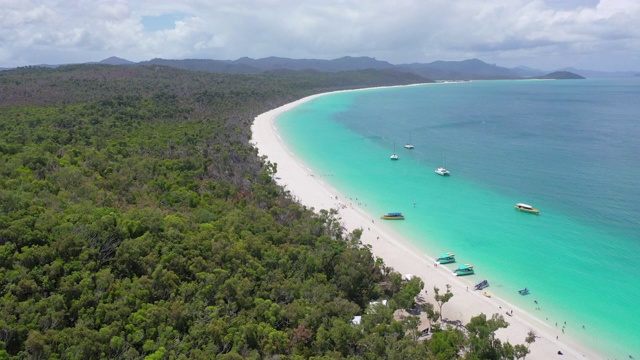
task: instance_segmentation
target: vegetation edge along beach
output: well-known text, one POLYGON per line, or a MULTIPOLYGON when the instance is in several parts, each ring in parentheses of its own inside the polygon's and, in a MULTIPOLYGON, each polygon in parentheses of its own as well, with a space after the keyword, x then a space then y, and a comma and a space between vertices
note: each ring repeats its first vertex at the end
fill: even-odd
POLYGON ((255 75, 216 74, 153 66, 70 65, 51 69, 37 67, 21 68, 0 73, 0 313, 0 354, 2 358, 124 358, 232 359, 237 358, 463 358, 501 359, 522 358, 540 343, 533 335, 504 342, 494 335, 510 321, 494 313, 481 314, 458 327, 438 321, 457 294, 442 286, 434 299, 434 288, 425 287, 430 279, 405 279, 361 241, 362 231, 344 232, 336 212, 327 208, 316 213, 274 182, 273 175, 285 166, 261 157, 251 142, 251 124, 256 116, 305 96, 336 90, 422 83, 425 78, 393 71, 357 71, 328 74, 300 71, 273 72, 255 75), (406 309, 416 309, 429 315, 430 324, 420 324, 406 309), (360 325, 352 323, 355 316, 361 316, 360 325), (431 328, 428 338, 420 329, 431 328))

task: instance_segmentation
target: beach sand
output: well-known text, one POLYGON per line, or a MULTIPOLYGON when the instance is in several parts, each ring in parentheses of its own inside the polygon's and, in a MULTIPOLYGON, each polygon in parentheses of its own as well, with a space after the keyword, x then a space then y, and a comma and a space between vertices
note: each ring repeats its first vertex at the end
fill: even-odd
MULTIPOLYGON (((502 314, 509 324, 509 328, 498 330, 497 335, 504 341, 508 341, 512 344, 524 344, 528 331, 533 330, 537 336, 536 341, 530 347, 531 353, 526 359, 548 359, 552 358, 575 359, 599 359, 606 358, 564 334, 560 319, 557 327, 551 326, 516 307, 495 296, 485 297, 481 291, 474 291, 472 281, 456 277, 446 268, 434 266, 434 254, 426 254, 415 246, 407 239, 400 236, 383 220, 379 219, 379 214, 368 214, 361 208, 351 202, 347 194, 341 194, 322 178, 313 174, 311 170, 290 151, 279 135, 275 126, 275 121, 279 115, 305 102, 326 94, 317 94, 288 104, 257 116, 252 126, 252 142, 258 149, 260 155, 266 155, 269 161, 277 164, 276 181, 305 206, 312 207, 317 211, 321 209, 337 209, 343 225, 349 233, 355 229, 364 229, 361 240, 363 244, 371 245, 374 256, 382 258, 385 264, 400 273, 418 276, 424 281, 425 287, 420 295, 428 302, 435 304, 433 288, 437 286, 442 293, 447 290, 445 285, 450 284, 454 295, 450 301, 443 306, 443 318, 462 321, 464 325, 474 316, 484 313, 489 319, 494 313, 502 314)), ((420 329, 428 327, 426 317, 423 313, 420 329)))

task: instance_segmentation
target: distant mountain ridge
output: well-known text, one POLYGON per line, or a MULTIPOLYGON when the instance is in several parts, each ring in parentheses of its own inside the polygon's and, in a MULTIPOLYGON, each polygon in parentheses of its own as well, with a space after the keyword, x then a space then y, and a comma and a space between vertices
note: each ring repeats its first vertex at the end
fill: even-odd
MULTIPOLYGON (((334 72, 371 69, 376 70, 386 69, 415 74, 434 80, 471 80, 504 79, 555 78, 552 72, 524 66, 509 68, 487 63, 478 59, 471 59, 459 61, 444 61, 440 60, 428 63, 393 64, 370 57, 355 57, 347 56, 331 60, 315 59, 294 59, 275 56, 257 59, 245 57, 234 60, 193 59, 165 59, 157 58, 146 61, 134 62, 119 57, 113 56, 98 62, 100 64, 120 66, 150 65, 160 65, 189 70, 226 73, 247 74, 288 70, 310 70, 324 72, 334 72)), ((637 76, 638 72, 631 71, 625 72, 609 72, 564 68, 555 72, 569 72, 579 76, 577 77, 555 74, 561 78, 614 77, 632 77, 637 76)))
POLYGON ((323 72, 334 72, 371 69, 376 70, 387 69, 416 74, 428 79, 439 80, 470 80, 493 79, 520 79, 534 77, 541 77, 547 75, 544 71, 527 68, 518 68, 510 69, 492 64, 488 64, 478 59, 472 59, 461 61, 436 61, 429 63, 417 63, 396 65, 369 57, 353 57, 347 56, 331 60, 313 59, 295 59, 276 57, 271 57, 256 59, 245 57, 233 60, 186 59, 180 60, 154 59, 137 63, 143 65, 153 64, 200 71, 231 73, 256 73, 286 70, 313 70, 323 72))

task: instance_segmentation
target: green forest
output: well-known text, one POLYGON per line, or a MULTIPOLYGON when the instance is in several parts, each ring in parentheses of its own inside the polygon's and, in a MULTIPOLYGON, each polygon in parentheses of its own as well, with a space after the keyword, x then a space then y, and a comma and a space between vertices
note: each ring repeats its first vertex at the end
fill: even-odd
POLYGON ((336 211, 305 208, 271 179, 278 166, 261 157, 251 143, 251 123, 258 114, 308 95, 332 90, 419 83, 426 79, 402 72, 373 70, 333 73, 305 71, 279 71, 249 75, 216 74, 156 66, 69 65, 56 68, 29 67, 0 72, 0 359, 524 359, 536 335, 531 334, 520 344, 501 343, 494 331, 509 325, 500 314, 480 314, 467 324, 457 327, 441 321, 447 302, 454 294, 447 289, 434 289, 435 294, 425 302, 415 301, 429 279, 405 280, 360 242, 360 231, 345 234, 336 211), (402 309, 416 309, 427 312, 431 324, 419 324, 417 316, 396 316, 402 309), (353 316, 362 316, 360 324, 352 323, 353 316), (417 329, 432 328, 426 337, 417 329))

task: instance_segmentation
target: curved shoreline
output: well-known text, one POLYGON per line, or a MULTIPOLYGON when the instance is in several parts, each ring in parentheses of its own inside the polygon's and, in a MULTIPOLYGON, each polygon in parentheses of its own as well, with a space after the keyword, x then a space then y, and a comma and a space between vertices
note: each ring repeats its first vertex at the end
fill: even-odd
MULTIPOLYGON (((536 342, 531 345, 529 359, 547 359, 556 355, 561 350, 565 358, 574 359, 599 359, 604 357, 567 336, 557 339, 550 326, 534 316, 497 297, 486 298, 480 292, 468 291, 468 282, 452 276, 446 268, 433 266, 434 258, 426 254, 406 239, 394 232, 391 228, 357 205, 350 204, 349 198, 341 194, 322 178, 315 175, 286 145, 275 127, 275 122, 279 115, 301 104, 330 93, 323 93, 310 96, 269 111, 256 117, 252 126, 252 142, 257 148, 260 155, 266 155, 269 160, 278 165, 276 181, 287 190, 304 205, 318 209, 337 209, 344 227, 349 231, 360 228, 363 232, 361 240, 363 244, 370 245, 374 256, 382 258, 387 266, 393 267, 399 273, 416 275, 424 279, 427 301, 432 301, 432 290, 435 285, 443 290, 448 283, 454 295, 445 308, 445 317, 467 323, 471 317, 483 313, 489 317, 495 313, 503 314, 510 325, 507 329, 500 329, 497 334, 500 338, 513 344, 523 343, 529 330, 533 330, 537 335, 536 342), (514 311, 514 316, 505 316, 506 311, 514 311)), ((421 326, 426 327, 428 322, 424 318, 421 326)), ((365 91, 365 89, 344 91, 365 91)))

